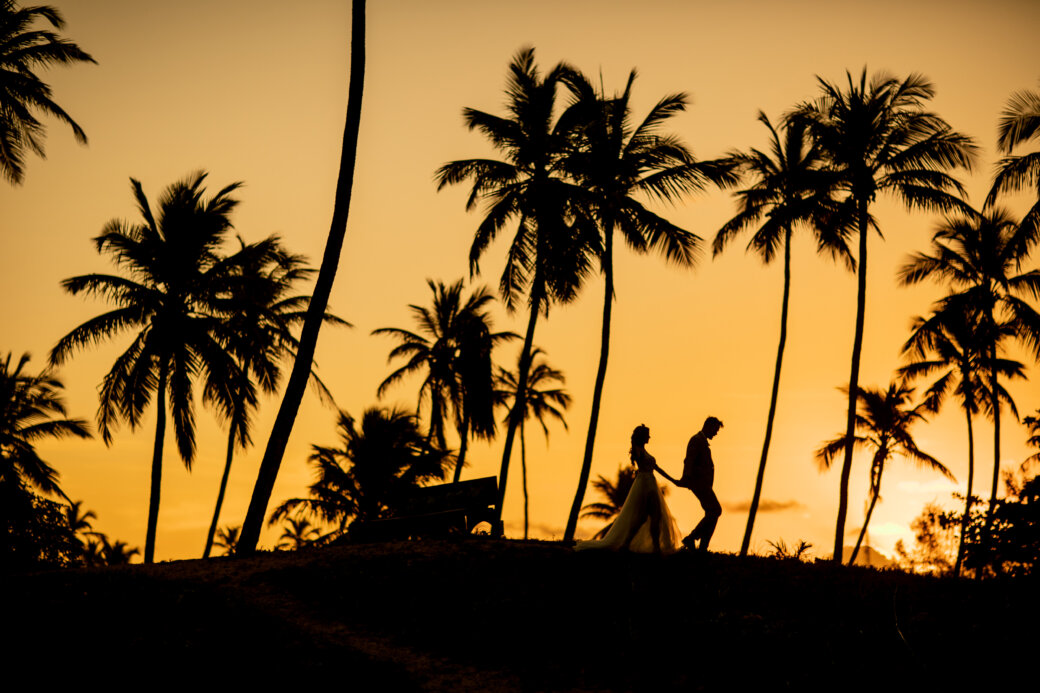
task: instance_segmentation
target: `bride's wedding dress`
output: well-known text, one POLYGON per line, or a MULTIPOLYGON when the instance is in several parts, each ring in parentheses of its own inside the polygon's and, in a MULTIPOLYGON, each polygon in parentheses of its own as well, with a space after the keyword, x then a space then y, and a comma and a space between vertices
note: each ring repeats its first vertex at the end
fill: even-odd
POLYGON ((575 546, 575 550, 622 550, 626 539, 635 528, 628 550, 640 553, 653 553, 655 549, 652 534, 652 518, 656 510, 660 509, 660 520, 658 524, 658 545, 662 554, 674 553, 681 548, 681 539, 676 522, 668 509, 654 473, 656 462, 652 456, 644 450, 637 457, 638 472, 623 506, 607 533, 602 539, 581 541, 575 546))

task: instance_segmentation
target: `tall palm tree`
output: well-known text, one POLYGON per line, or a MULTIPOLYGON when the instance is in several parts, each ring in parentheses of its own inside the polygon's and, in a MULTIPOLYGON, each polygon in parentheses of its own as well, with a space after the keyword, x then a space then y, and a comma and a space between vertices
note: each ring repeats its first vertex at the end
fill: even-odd
POLYGON ((495 300, 485 287, 478 287, 463 301, 463 280, 447 286, 442 282, 427 279, 427 283, 433 294, 432 307, 410 304, 410 309, 418 326, 418 332, 388 327, 375 329, 371 334, 393 336, 399 343, 390 353, 388 361, 403 357, 407 362, 385 378, 378 388, 377 395, 382 397, 388 389, 408 375, 422 371, 426 373, 419 391, 417 411, 420 415, 425 407, 428 411, 428 435, 436 440, 440 449, 446 449, 445 425, 450 415, 454 420, 461 443, 453 481, 458 482, 464 464, 469 437, 475 436, 487 439, 494 435, 492 351, 498 343, 517 337, 511 332, 491 333, 492 322, 486 308, 495 300))
MULTIPOLYGON (((916 422, 925 420, 920 411, 922 405, 910 406, 914 390, 897 381, 890 384, 886 391, 868 387, 863 388, 858 400, 860 409, 856 417, 857 434, 852 442, 857 447, 865 447, 874 451, 871 464, 869 502, 864 521, 848 564, 853 565, 868 527, 871 516, 880 495, 882 476, 886 462, 894 455, 899 455, 942 474, 949 479, 953 479, 951 472, 935 458, 919 449, 910 432, 911 426, 916 422)), ((848 448, 845 436, 841 435, 822 446, 816 453, 816 458, 822 469, 828 469, 837 455, 844 453, 848 448)))
POLYGON ((737 192, 738 213, 719 230, 713 242, 713 255, 718 256, 736 235, 751 228, 756 229, 747 247, 760 255, 766 265, 776 258, 779 247, 783 248, 784 275, 779 340, 764 441, 746 528, 740 551, 741 556, 747 556, 761 494, 778 397, 781 369, 786 341, 791 275, 791 236, 797 226, 804 225, 814 232, 819 251, 843 259, 850 268, 854 266, 839 219, 840 212, 831 196, 834 176, 822 168, 823 163, 819 150, 809 138, 804 123, 797 120, 785 123, 779 132, 761 111, 758 118, 770 132, 770 152, 753 149, 736 157, 743 174, 752 176, 751 186, 737 192))
POLYGON ((59 473, 40 457, 35 448, 37 442, 50 438, 91 438, 87 423, 83 420, 68 418, 62 395, 63 384, 48 367, 36 375, 25 371, 30 355, 24 353, 16 363, 12 365, 12 354, 8 353, 0 365, 0 483, 9 484, 11 488, 23 491, 34 489, 43 494, 56 495, 68 500, 58 483, 59 473))
MULTIPOLYGON (((523 296, 527 296, 529 316, 519 363, 517 388, 521 393, 527 386, 537 316, 547 314, 551 304, 572 301, 590 270, 592 257, 599 254, 599 234, 582 203, 579 189, 567 178, 563 160, 569 155, 580 123, 569 110, 556 118, 557 86, 575 71, 561 62, 543 78, 535 63, 533 47, 520 50, 509 65, 507 116, 501 117, 467 107, 462 114, 468 129, 481 131, 505 159, 471 159, 454 161, 440 167, 435 175, 439 189, 472 179, 467 210, 484 200, 488 206, 470 249, 470 274, 479 274, 479 259, 504 227, 516 221, 516 228, 500 283, 500 293, 508 310, 515 310, 523 296)), ((507 486, 510 457, 522 410, 517 409, 510 419, 505 438, 499 481, 498 515, 500 520, 507 486)))
POLYGON ((31 28, 39 20, 44 20, 57 30, 64 28, 64 21, 58 10, 50 6, 18 7, 14 0, 0 0, 0 173, 13 184, 22 184, 25 174, 25 157, 28 150, 44 158, 44 127, 37 114, 53 116, 69 125, 77 141, 86 144, 86 133, 64 110, 53 101, 51 87, 34 72, 54 66, 96 61, 73 42, 62 38, 55 31, 31 28))
POLYGON ((309 487, 309 497, 288 499, 272 513, 269 524, 273 524, 294 513, 301 511, 335 526, 322 540, 331 540, 344 535, 352 521, 365 521, 384 517, 391 502, 402 493, 433 480, 443 480, 453 461, 449 453, 436 447, 420 430, 415 415, 405 410, 372 407, 364 412, 359 426, 347 413, 341 412, 338 426, 342 447, 313 446, 309 460, 318 470, 318 480, 309 487))
MULTIPOLYGON (((525 421, 533 418, 540 424, 547 442, 549 434, 546 418, 555 418, 567 430, 567 424, 562 411, 570 406, 571 398, 563 389, 550 387, 551 383, 565 384, 565 378, 562 372, 549 366, 544 357, 544 353, 539 347, 532 350, 532 364, 527 385, 523 392, 523 400, 519 403, 524 409, 520 421, 521 454, 524 503, 524 539, 528 538, 529 518, 529 501, 527 477, 525 433, 525 421)), ((511 371, 499 367, 496 377, 496 400, 508 410, 507 419, 512 416, 512 410, 518 406, 517 393, 518 376, 511 371)))
POLYGON ((136 429, 152 397, 156 396, 156 429, 151 468, 151 485, 144 562, 153 562, 160 495, 164 438, 168 400, 179 454, 189 470, 195 455, 193 383, 200 377, 207 383, 235 382, 242 372, 228 350, 224 319, 220 312, 221 300, 233 289, 236 268, 255 254, 268 252, 265 244, 248 246, 228 258, 218 251, 232 228, 230 216, 238 201, 231 196, 240 184, 231 184, 204 201, 206 173, 198 172, 168 187, 160 198, 156 215, 139 181, 130 180, 142 221, 135 223, 112 219, 94 240, 97 252, 108 253, 124 274, 87 274, 66 279, 62 286, 73 295, 84 293, 106 298, 117 307, 85 322, 63 337, 50 352, 51 364, 62 364, 75 350, 134 331, 132 343, 117 359, 101 384, 98 426, 106 445, 112 442, 112 429, 120 418, 136 429))
POLYGON ((1040 360, 1040 314, 1025 299, 1040 298, 1040 270, 1021 271, 1031 250, 1040 238, 1040 227, 1031 228, 1017 222, 1005 209, 993 207, 981 213, 970 208, 958 216, 947 218, 938 227, 933 237, 931 252, 914 254, 900 271, 899 280, 908 286, 929 279, 949 283, 952 293, 940 302, 941 306, 969 305, 979 314, 979 334, 987 339, 982 347, 988 371, 990 407, 994 423, 994 467, 987 519, 987 532, 995 510, 1000 476, 1000 439, 1001 389, 999 385, 1001 344, 1011 336, 1025 344, 1040 360))
POLYGON ((349 212, 360 124, 365 68, 365 0, 351 0, 351 38, 348 101, 334 205, 328 238, 312 297, 309 302, 294 363, 260 467, 238 544, 238 554, 250 554, 255 551, 273 488, 307 383, 310 378, 318 335, 324 320, 342 249, 349 212))
MULTIPOLYGON (((226 315, 224 331, 228 338, 227 347, 235 357, 239 366, 233 381, 210 383, 205 397, 216 406, 220 417, 229 423, 225 465, 203 555, 206 559, 211 551, 230 474, 236 446, 245 447, 252 444, 250 433, 251 423, 258 401, 254 378, 265 393, 277 391, 284 359, 295 355, 298 344, 293 331, 305 318, 309 296, 288 295, 300 281, 306 281, 313 273, 302 256, 286 252, 275 235, 265 241, 267 252, 250 254, 249 261, 238 268, 233 278, 233 287, 220 309, 226 315)), ((312 378, 320 395, 328 402, 333 402, 330 394, 312 368, 312 378)), ((348 322, 327 312, 324 321, 337 325, 350 326, 348 322)))
MULTIPOLYGON (((928 318, 916 317, 913 322, 912 334, 903 348, 903 354, 911 357, 912 361, 899 370, 900 376, 908 380, 939 375, 926 390, 923 405, 925 410, 936 414, 950 391, 957 396, 965 413, 968 437, 968 470, 960 539, 953 571, 953 575, 959 575, 964 555, 965 539, 973 502, 974 450, 973 417, 980 407, 992 411, 991 397, 988 393, 988 367, 985 361, 986 338, 979 313, 965 302, 952 302, 928 318)), ((1021 377, 1023 373, 1022 364, 1001 358, 998 362, 998 371, 1006 377, 1021 377)))
POLYGON ((622 94, 609 98, 598 92, 579 74, 569 80, 578 100, 574 107, 583 123, 574 151, 564 160, 565 167, 587 193, 587 203, 594 213, 602 234, 600 264, 605 286, 600 357, 594 387, 588 433, 578 485, 565 531, 564 541, 573 540, 589 477, 609 353, 612 305, 615 297, 613 265, 614 233, 618 232, 629 247, 640 254, 654 250, 681 267, 692 268, 700 241, 698 236, 675 225, 647 209, 643 201, 649 198, 672 203, 687 194, 705 189, 709 184, 728 185, 736 182, 732 161, 697 161, 689 149, 677 136, 660 132, 666 120, 686 110, 688 95, 681 93, 664 96, 640 122, 634 124, 630 101, 636 73, 633 69, 622 94))
POLYGON ((970 170, 977 150, 970 137, 955 132, 939 115, 925 110, 925 103, 934 95, 934 86, 918 73, 901 80, 880 72, 868 80, 866 67, 857 81, 848 73, 845 87, 817 78, 823 94, 818 101, 801 105, 792 116, 805 121, 826 162, 826 168, 838 177, 837 185, 851 206, 858 243, 857 307, 851 364, 844 453, 834 545, 834 561, 841 563, 858 394, 860 365, 865 317, 868 236, 871 226, 879 230, 869 210, 879 194, 888 193, 910 207, 943 211, 962 209, 963 186, 945 171, 959 166, 970 170))
POLYGON ((993 206, 999 195, 1027 188, 1036 189, 1036 201, 1022 219, 1021 225, 1034 235, 1040 230, 1040 151, 1014 156, 1014 150, 1018 145, 1031 141, 1040 145, 1040 91, 1023 91, 1012 95, 1001 117, 998 134, 997 150, 1006 156, 998 163, 996 176, 986 201, 986 207, 993 206))

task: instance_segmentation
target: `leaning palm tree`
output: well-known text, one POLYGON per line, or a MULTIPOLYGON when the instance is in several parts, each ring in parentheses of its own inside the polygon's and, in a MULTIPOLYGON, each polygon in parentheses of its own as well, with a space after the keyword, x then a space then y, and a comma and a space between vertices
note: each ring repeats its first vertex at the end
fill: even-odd
POLYGON ((353 0, 351 4, 351 44, 347 112, 330 229, 313 294, 309 303, 292 369, 260 467, 240 536, 238 553, 249 554, 255 551, 273 488, 306 386, 310 378, 318 335, 325 316, 341 253, 348 219, 355 167, 365 70, 365 0, 353 0))
POLYGON ((948 283, 952 292, 940 302, 940 308, 967 305, 979 315, 978 336, 987 338, 982 347, 989 381, 990 409, 994 424, 994 466, 986 529, 987 534, 995 510, 1000 476, 1000 431, 1001 397, 999 355, 1003 343, 1012 337, 1024 343, 1040 361, 1040 314, 1025 299, 1040 297, 1040 270, 1023 270, 1023 265, 1040 237, 1040 227, 1028 227, 1016 221, 1005 209, 992 207, 981 213, 969 208, 960 215, 946 219, 938 226, 933 238, 931 252, 914 254, 900 271, 899 280, 908 286, 929 279, 948 283))
POLYGON ((248 246, 228 258, 218 252, 232 227, 230 217, 238 201, 231 196, 240 184, 231 184, 204 201, 206 173, 198 172, 166 188, 155 214, 139 181, 130 179, 142 222, 110 221, 94 241, 98 252, 110 254, 123 274, 85 274, 65 280, 62 285, 72 295, 86 294, 106 298, 117 307, 85 322, 61 339, 50 353, 51 364, 62 364, 77 350, 133 331, 135 337, 102 381, 97 422, 105 444, 111 444, 113 429, 120 419, 136 429, 154 395, 156 399, 156 429, 151 468, 151 483, 144 562, 153 562, 160 495, 164 436, 169 402, 178 450, 189 471, 195 454, 194 384, 200 376, 205 383, 235 382, 242 370, 225 347, 227 337, 220 302, 234 286, 235 269, 255 254, 268 252, 263 244, 248 246))
POLYGON ((615 291, 613 264, 614 233, 618 232, 629 247, 640 254, 654 250, 681 267, 692 268, 701 239, 652 212, 643 204, 646 199, 672 202, 712 184, 723 186, 737 182, 732 161, 698 161, 677 136, 660 132, 666 120, 685 111, 689 98, 685 93, 670 94, 662 98, 638 124, 633 122, 631 95, 636 73, 633 69, 622 94, 609 98, 598 92, 580 75, 572 76, 571 87, 578 99, 573 108, 582 124, 574 150, 564 161, 565 167, 586 193, 587 204, 593 212, 602 233, 600 264, 605 286, 600 355, 592 399, 590 420, 578 485, 564 534, 564 542, 573 540, 591 469, 599 413, 609 354, 611 317, 615 291))
MULTIPOLYGON (((971 305, 964 302, 952 302, 926 319, 920 317, 914 318, 911 336, 903 347, 903 353, 913 360, 899 370, 900 376, 908 381, 924 377, 937 377, 925 391, 923 409, 936 414, 951 391, 959 400, 966 417, 968 440, 968 470, 960 539, 953 571, 953 575, 959 575, 963 559, 966 533, 973 503, 974 455, 973 417, 981 408, 992 411, 991 398, 988 393, 987 366, 985 362, 985 346, 987 341, 980 314, 971 305)), ((1021 363, 1000 358, 997 370, 1006 378, 1024 375, 1021 363)))
POLYGON ((36 116, 45 115, 55 117, 70 126, 77 141, 85 144, 88 138, 82 129, 52 98, 52 88, 35 73, 55 65, 69 65, 79 62, 97 62, 72 41, 61 38, 55 31, 31 28, 39 20, 44 20, 57 30, 64 28, 64 21, 59 11, 51 6, 18 7, 14 0, 0 0, 0 174, 14 184, 22 184, 25 174, 25 157, 28 151, 44 157, 44 125, 36 116))
POLYGON ((998 164, 994 181, 986 201, 986 207, 993 206, 1000 195, 1028 188, 1036 190, 1036 201, 1022 219, 1022 226, 1035 234, 1040 230, 1040 151, 1019 155, 1014 154, 1015 147, 1030 141, 1040 145, 1040 91, 1020 91, 1011 96, 1000 120, 997 147, 1005 156, 998 164))
MULTIPOLYGON (((574 70, 561 63, 543 77, 535 63, 534 48, 524 48, 514 58, 509 67, 507 114, 504 118, 467 107, 462 114, 468 129, 481 131, 504 156, 504 160, 472 159, 453 161, 440 167, 435 175, 439 188, 473 180, 466 208, 471 210, 480 202, 487 202, 486 213, 477 230, 470 252, 470 274, 479 274, 479 260, 505 226, 517 223, 500 284, 500 293, 507 310, 514 311, 526 294, 529 314, 519 365, 517 388, 522 392, 527 386, 536 323, 540 314, 547 314, 551 304, 572 301, 591 267, 591 258, 599 254, 599 234, 582 204, 580 192, 567 177, 562 166, 577 134, 578 120, 572 117, 556 117, 556 87, 574 70)), ((507 486, 510 457, 522 410, 517 409, 508 422, 500 473, 497 512, 500 520, 507 486)))
POLYGON ((385 335, 395 338, 399 344, 389 353, 388 361, 403 358, 406 362, 386 377, 378 387, 377 394, 381 398, 388 389, 410 374, 424 372, 416 410, 420 415, 424 409, 428 411, 427 428, 429 437, 436 440, 441 449, 447 449, 445 430, 447 419, 454 418, 460 442, 454 480, 459 481, 470 437, 490 438, 494 434, 492 353, 497 343, 517 337, 511 332, 491 333, 492 322, 487 308, 495 299, 484 287, 477 287, 464 301, 462 279, 449 286, 441 282, 427 279, 433 298, 431 307, 409 304, 419 332, 389 327, 375 329, 372 335, 385 335))
MULTIPOLYGON (((529 500, 527 478, 525 427, 526 420, 533 418, 540 424, 547 442, 549 434, 546 418, 557 419, 566 430, 567 424, 562 411, 570 406, 571 398, 563 389, 548 387, 552 383, 564 384, 565 378, 562 372, 548 365, 540 348, 535 348, 532 352, 532 366, 521 404, 525 410, 522 414, 520 426, 521 455, 524 502, 524 538, 528 539, 529 517, 529 500)), ((507 419, 512 416, 512 410, 517 406, 518 376, 511 371, 499 367, 496 377, 496 401, 508 410, 507 419)))
POLYGON ((717 257, 738 233, 755 228, 746 250, 758 252, 766 265, 776 258, 779 247, 783 248, 783 291, 781 305, 780 332, 764 441, 746 527, 740 551, 741 556, 747 555, 759 504, 777 404, 782 363, 786 341, 791 277, 791 239, 795 227, 804 226, 813 232, 820 252, 842 259, 850 268, 854 266, 840 221, 841 211, 832 196, 834 175, 824 170, 820 151, 809 138, 804 123, 798 120, 785 123, 779 132, 761 111, 758 118, 770 132, 770 152, 754 149, 735 157, 745 175, 752 176, 751 186, 737 192, 738 213, 719 230, 713 242, 713 255, 717 257))
POLYGON ((273 524, 295 513, 304 513, 334 527, 322 540, 332 540, 344 535, 353 521, 366 521, 385 517, 390 504, 404 492, 432 481, 444 479, 453 462, 452 455, 436 447, 420 430, 415 415, 405 410, 373 407, 365 411, 359 424, 350 416, 342 411, 337 425, 342 443, 341 447, 313 446, 309 460, 317 469, 318 479, 309 488, 309 497, 285 500, 272 514, 268 524, 273 524))
POLYGON ((92 437, 85 420, 68 418, 62 395, 63 384, 48 367, 37 375, 24 371, 30 357, 24 353, 16 363, 12 365, 12 354, 8 353, 0 365, 0 483, 9 484, 12 489, 35 490, 43 494, 56 495, 68 500, 58 483, 59 473, 40 457, 35 447, 38 442, 52 438, 58 439, 70 437, 85 438, 92 437))
MULTIPOLYGON (((863 387, 859 400, 859 411, 856 417, 857 434, 852 442, 854 446, 874 450, 870 471, 869 503, 863 524, 849 560, 849 565, 853 565, 868 527, 871 516, 880 495, 882 476, 886 462, 895 454, 938 472, 948 478, 953 479, 951 472, 935 458, 919 449, 909 430, 914 423, 925 420, 920 405, 910 407, 914 389, 893 381, 885 391, 875 388, 863 387)), ((844 453, 848 446, 845 436, 839 436, 821 447, 815 454, 821 469, 829 469, 837 455, 844 453)))
MULTIPOLYGON (((295 355, 298 344, 293 329, 305 319, 309 296, 288 295, 299 282, 307 280, 314 271, 306 267, 306 258, 286 252, 276 236, 264 240, 267 252, 250 254, 248 261, 236 269, 231 290, 221 305, 221 311, 226 315, 224 329, 227 339, 226 347, 233 353, 239 366, 231 381, 209 383, 205 398, 215 405, 220 417, 228 422, 228 437, 225 464, 203 555, 206 559, 211 551, 229 478, 236 446, 244 448, 252 444, 250 429, 258 399, 254 380, 265 393, 277 391, 284 360, 295 355)), ((312 368, 312 379, 320 396, 331 404, 332 396, 312 368)), ((325 322, 346 327, 351 324, 332 314, 326 313, 325 322)))
POLYGON ((970 138, 954 131, 939 115, 925 110, 925 103, 935 94, 932 84, 919 74, 912 74, 902 81, 881 72, 868 81, 865 67, 858 81, 848 72, 845 88, 818 78, 823 95, 818 101, 801 105, 791 116, 804 121, 826 162, 826 169, 837 176, 837 186, 850 205, 858 240, 857 306, 848 393, 846 429, 833 560, 840 563, 848 501, 848 485, 851 468, 865 313, 868 239, 871 226, 880 231, 869 209, 880 194, 888 193, 910 207, 944 211, 962 209, 963 186, 945 171, 959 167, 970 169, 977 149, 970 138))

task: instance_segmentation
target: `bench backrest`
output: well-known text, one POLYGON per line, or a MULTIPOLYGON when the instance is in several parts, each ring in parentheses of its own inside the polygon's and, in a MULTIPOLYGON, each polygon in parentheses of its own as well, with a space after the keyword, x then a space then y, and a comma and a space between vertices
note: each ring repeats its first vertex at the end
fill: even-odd
POLYGON ((413 515, 459 509, 466 510, 486 508, 497 503, 497 480, 494 476, 426 487, 416 488, 401 496, 394 508, 394 515, 413 515))

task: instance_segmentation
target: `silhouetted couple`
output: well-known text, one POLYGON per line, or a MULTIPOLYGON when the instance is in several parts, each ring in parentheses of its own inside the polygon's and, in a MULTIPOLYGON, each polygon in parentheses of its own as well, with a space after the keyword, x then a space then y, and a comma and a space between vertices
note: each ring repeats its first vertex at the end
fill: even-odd
POLYGON ((691 438, 688 444, 682 474, 679 480, 674 479, 658 466, 655 459, 645 448, 650 438, 649 428, 644 425, 636 426, 631 437, 630 458, 637 468, 637 474, 622 508, 603 539, 577 542, 576 550, 598 549, 623 550, 645 553, 673 553, 683 546, 691 550, 706 552, 721 513, 721 506, 713 490, 714 466, 708 441, 717 434, 722 425, 720 419, 710 416, 705 421, 701 430, 691 438), (691 490, 701 504, 705 515, 691 533, 680 542, 678 528, 664 500, 663 495, 654 475, 655 470, 677 486, 691 490))

